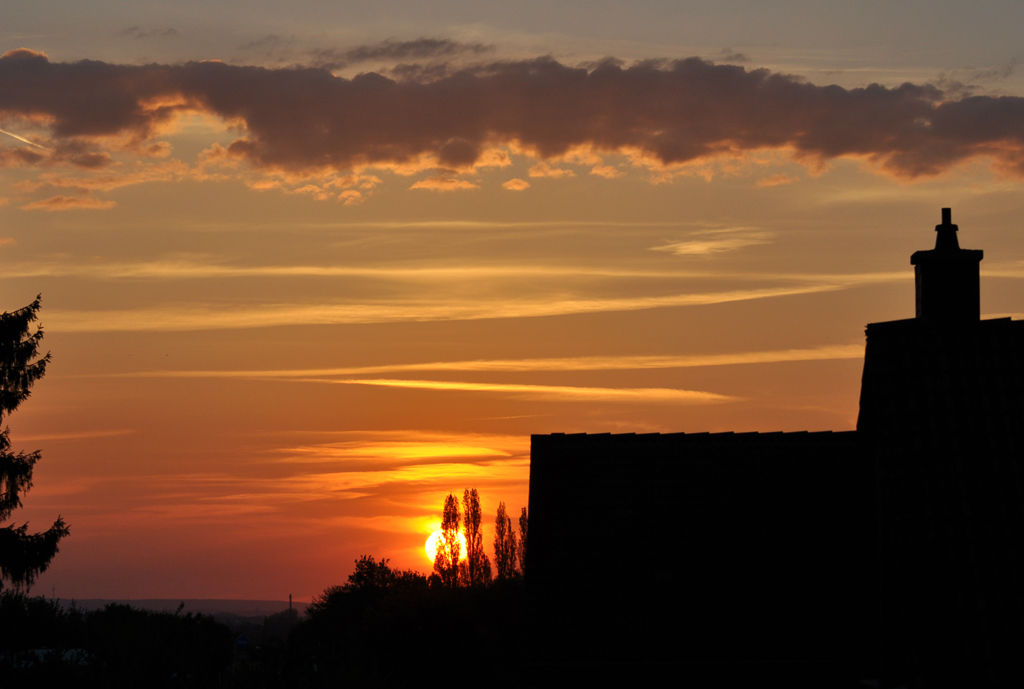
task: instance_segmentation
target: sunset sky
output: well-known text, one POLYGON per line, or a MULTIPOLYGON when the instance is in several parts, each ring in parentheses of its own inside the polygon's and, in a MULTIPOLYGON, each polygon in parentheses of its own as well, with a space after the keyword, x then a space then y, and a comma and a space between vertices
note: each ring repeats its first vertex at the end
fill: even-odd
POLYGON ((1024 312, 1024 81, 1024 2, 632 2, 547 0, 510 3, 425 0, 278 2, 2 2, 0 53, 0 310, 15 310, 42 293, 41 319, 54 362, 27 402, 9 420, 14 448, 43 451, 25 507, 13 516, 40 531, 62 514, 72 533, 34 591, 64 598, 286 598, 304 600, 345 579, 358 555, 389 557, 395 566, 429 571, 423 541, 438 526, 444 495, 475 486, 482 496, 488 549, 499 499, 516 515, 527 504, 530 433, 849 430, 855 427, 866 323, 914 316, 912 251, 932 248, 941 207, 952 207, 962 247, 982 249, 982 317, 1024 312))

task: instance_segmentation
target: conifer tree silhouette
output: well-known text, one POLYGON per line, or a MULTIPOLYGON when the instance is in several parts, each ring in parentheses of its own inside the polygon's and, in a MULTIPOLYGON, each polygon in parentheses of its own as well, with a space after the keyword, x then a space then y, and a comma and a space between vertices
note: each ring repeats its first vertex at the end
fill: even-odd
MULTIPOLYGON (((30 394, 31 388, 45 373, 51 354, 38 356, 38 348, 43 335, 42 327, 30 334, 29 327, 37 318, 41 300, 38 296, 30 305, 10 313, 0 314, 0 421, 11 414, 30 394)), ((53 525, 45 532, 29 533, 27 524, 0 527, 0 588, 7 582, 15 589, 29 589, 38 575, 45 571, 58 551, 58 544, 70 531, 59 515, 53 525)), ((16 509, 22 506, 21 496, 32 487, 33 467, 40 458, 40 452, 12 453, 8 426, 0 432, 0 521, 6 521, 16 509)))

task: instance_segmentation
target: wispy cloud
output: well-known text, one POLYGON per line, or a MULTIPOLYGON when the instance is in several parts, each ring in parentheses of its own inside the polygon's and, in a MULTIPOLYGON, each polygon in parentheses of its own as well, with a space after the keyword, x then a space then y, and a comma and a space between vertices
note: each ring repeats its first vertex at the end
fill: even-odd
POLYGON ((311 369, 172 371, 154 371, 117 374, 126 377, 212 378, 299 378, 413 372, 522 372, 662 369, 827 360, 858 359, 863 357, 865 347, 861 344, 829 345, 814 348, 681 356, 676 355, 590 356, 523 359, 476 360, 311 369))
POLYGON ((775 235, 771 232, 742 228, 737 229, 711 230, 690 233, 694 238, 655 247, 651 250, 668 252, 678 255, 706 255, 736 250, 750 246, 769 244, 775 235))
POLYGON ((847 286, 838 282, 829 283, 659 296, 599 299, 589 298, 553 300, 544 298, 483 301, 462 301, 444 300, 417 302, 326 305, 322 304, 269 304, 261 306, 221 307, 204 304, 107 311, 51 311, 47 316, 47 325, 52 331, 75 332, 217 330, 302 325, 310 325, 522 318, 714 304, 835 291, 847 286))
POLYGON ((128 435, 136 432, 130 429, 113 429, 109 430, 100 430, 73 432, 51 433, 19 435, 14 440, 21 441, 48 441, 71 440, 78 440, 113 437, 128 435))
POLYGON ((798 178, 789 175, 778 173, 758 180, 755 186, 762 187, 770 187, 790 184, 798 181, 798 178))
MULTIPOLYGON (((739 272, 720 268, 712 269, 693 263, 670 269, 622 267, 607 265, 531 264, 494 261, 456 264, 416 263, 365 265, 278 265, 238 265, 214 262, 191 257, 175 257, 148 261, 92 263, 36 260, 30 263, 6 263, 0 271, 0 280, 39 277, 71 277, 104 280, 137 279, 172 280, 267 277, 359 277, 417 283, 453 283, 469 280, 552 278, 589 278, 670 280, 719 279, 747 282, 823 283, 847 286, 914 279, 912 272, 836 273, 789 273, 746 271, 739 272)), ((1024 274, 1021 264, 991 265, 982 269, 984 275, 1017 276, 1024 274)), ((674 252, 675 242, 651 250, 674 252)))
MULTIPOLYGON (((440 282, 500 278, 510 279, 580 277, 604 278, 677 279, 681 280, 710 278, 751 281, 834 282, 846 285, 912 278, 912 273, 860 273, 846 274, 739 272, 725 270, 696 269, 691 266, 675 269, 650 269, 595 265, 531 264, 484 262, 475 264, 333 265, 239 265, 208 262, 189 258, 170 258, 160 260, 116 263, 53 262, 39 261, 22 264, 6 264, 0 272, 0 279, 35 277, 71 277, 101 279, 186 279, 276 277, 359 277, 419 282, 440 282)), ((653 250, 671 250, 664 246, 653 250)))
POLYGON ((109 209, 116 205, 115 201, 86 197, 72 197, 60 195, 29 203, 20 207, 23 210, 64 211, 79 209, 109 209))
POLYGON ((502 187, 508 190, 517 191, 525 190, 531 186, 528 181, 518 178, 513 178, 503 183, 502 187))
POLYGON ((554 168, 545 162, 540 162, 531 167, 528 171, 529 177, 548 177, 552 178, 575 177, 576 173, 570 169, 558 168, 554 168))
POLYGON ((349 385, 362 385, 440 391, 490 392, 537 400, 585 401, 706 404, 734 401, 738 398, 708 392, 665 388, 616 388, 559 386, 437 381, 379 379, 326 379, 325 382, 349 385))
POLYGON ((382 62, 392 62, 396 61, 449 59, 461 56, 480 56, 495 51, 495 46, 476 42, 467 43, 444 38, 421 37, 413 40, 403 41, 390 39, 377 43, 345 49, 322 48, 309 51, 312 66, 330 69, 338 69, 351 65, 375 61, 382 62))
POLYGON ((597 165, 591 169, 590 174, 606 178, 607 179, 614 179, 622 176, 626 173, 614 166, 606 165, 597 165))
POLYGON ((329 463, 351 467, 364 467, 368 462, 379 471, 403 465, 426 464, 442 461, 453 462, 489 461, 498 458, 525 458, 529 456, 529 441, 528 437, 481 434, 458 434, 415 431, 368 432, 342 433, 346 440, 284 448, 273 452, 280 457, 274 461, 288 463, 329 463))
POLYGON ((172 27, 162 29, 158 28, 148 30, 144 30, 138 26, 133 26, 118 32, 116 35, 130 37, 137 39, 162 38, 169 38, 178 36, 178 31, 172 27))
POLYGON ((468 181, 445 176, 436 176, 418 181, 411 185, 409 189, 423 189, 444 192, 449 191, 479 189, 479 185, 474 184, 468 181))

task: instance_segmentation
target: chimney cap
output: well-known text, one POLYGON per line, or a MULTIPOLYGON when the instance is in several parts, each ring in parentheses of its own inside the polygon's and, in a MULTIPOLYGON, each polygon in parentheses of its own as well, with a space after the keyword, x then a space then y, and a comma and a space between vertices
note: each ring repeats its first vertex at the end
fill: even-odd
POLYGON ((941 208, 942 223, 934 227, 937 233, 935 249, 942 251, 955 251, 960 249, 957 237, 958 226, 951 223, 951 208, 941 208))

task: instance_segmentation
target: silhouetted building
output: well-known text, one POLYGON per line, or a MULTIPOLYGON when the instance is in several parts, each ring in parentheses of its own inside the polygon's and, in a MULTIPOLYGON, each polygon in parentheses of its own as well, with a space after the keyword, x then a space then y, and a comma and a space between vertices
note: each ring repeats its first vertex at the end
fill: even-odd
POLYGON ((982 251, 961 250, 946 208, 934 250, 916 252, 912 259, 916 272, 916 318, 869 325, 858 426, 877 466, 881 598, 879 627, 883 680, 906 685, 922 678, 930 686, 942 680, 946 686, 1024 686, 1024 471, 1024 322, 1005 318, 980 321, 978 274, 982 251))
POLYGON ((726 685, 735 680, 780 679, 808 686, 828 686, 880 676, 883 686, 1024 686, 1024 456, 1024 321, 980 320, 979 265, 983 252, 960 249, 946 208, 934 250, 915 252, 917 318, 869 325, 858 430, 834 433, 586 434, 533 436, 530 487, 530 539, 526 581, 536 608, 537 663, 597 665, 608 663, 684 663, 684 672, 726 685))

